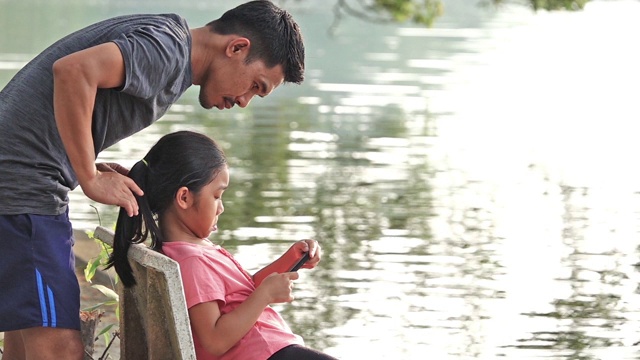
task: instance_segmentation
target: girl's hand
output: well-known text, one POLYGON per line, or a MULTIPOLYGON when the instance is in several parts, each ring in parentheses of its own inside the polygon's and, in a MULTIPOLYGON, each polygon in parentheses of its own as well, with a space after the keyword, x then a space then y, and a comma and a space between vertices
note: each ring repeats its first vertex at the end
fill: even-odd
POLYGON ((301 267, 303 268, 312 269, 320 262, 321 258, 321 248, 317 241, 309 239, 304 240, 300 240, 293 244, 287 252, 287 257, 292 257, 298 260, 302 257, 304 253, 309 252, 310 259, 301 267))
POLYGON ((293 280, 297 280, 299 276, 298 273, 292 272, 290 273, 273 273, 269 275, 264 279, 256 290, 256 292, 260 292, 266 297, 268 304, 277 303, 290 302, 294 300, 294 296, 292 294, 293 284, 293 280))
MULTIPOLYGON (((304 253, 309 252, 310 259, 301 267, 308 269, 314 268, 318 264, 321 259, 321 250, 319 244, 314 240, 302 240, 296 242, 279 258, 254 274, 253 279, 256 286, 260 286, 270 273, 288 273, 293 266, 302 258, 304 253)), ((297 280, 297 274, 295 278, 297 280)))

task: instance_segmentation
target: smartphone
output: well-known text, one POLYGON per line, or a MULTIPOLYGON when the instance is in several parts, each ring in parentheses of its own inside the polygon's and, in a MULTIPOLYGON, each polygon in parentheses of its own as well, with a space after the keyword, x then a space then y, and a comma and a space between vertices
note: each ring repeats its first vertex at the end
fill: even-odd
POLYGON ((289 271, 290 272, 295 272, 299 270, 309 259, 310 257, 308 252, 305 252, 301 259, 297 261, 289 271))

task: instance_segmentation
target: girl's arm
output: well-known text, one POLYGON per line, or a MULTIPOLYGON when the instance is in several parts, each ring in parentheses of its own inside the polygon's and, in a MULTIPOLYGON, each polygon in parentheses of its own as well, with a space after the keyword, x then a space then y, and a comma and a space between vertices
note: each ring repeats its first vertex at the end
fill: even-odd
POLYGON ((313 268, 317 265, 321 258, 321 250, 319 244, 314 240, 301 240, 293 244, 282 256, 253 275, 253 279, 256 286, 259 286, 266 277, 274 273, 287 273, 295 263, 302 257, 304 253, 309 252, 310 258, 303 266, 303 268, 313 268))
POLYGON ((225 353, 246 335, 251 328, 256 322, 266 306, 273 303, 291 302, 293 298, 291 293, 292 281, 298 278, 298 273, 284 273, 282 274, 273 274, 265 278, 260 286, 241 304, 231 312, 221 315, 218 302, 214 301, 195 305, 189 309, 189 315, 193 330, 200 340, 207 351, 216 356, 220 356, 225 353))

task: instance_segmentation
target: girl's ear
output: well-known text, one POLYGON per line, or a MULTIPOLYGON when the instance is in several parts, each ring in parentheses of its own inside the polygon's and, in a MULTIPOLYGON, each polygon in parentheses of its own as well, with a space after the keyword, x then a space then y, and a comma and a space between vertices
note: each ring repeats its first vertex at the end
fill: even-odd
POLYGON ((179 188, 175 195, 175 201, 177 206, 182 209, 186 209, 191 205, 192 201, 192 194, 188 188, 183 186, 183 187, 179 188))

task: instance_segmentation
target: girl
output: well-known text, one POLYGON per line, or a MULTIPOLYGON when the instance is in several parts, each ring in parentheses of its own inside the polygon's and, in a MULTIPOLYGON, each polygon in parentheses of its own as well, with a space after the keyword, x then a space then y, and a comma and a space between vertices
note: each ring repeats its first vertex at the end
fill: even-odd
POLYGON ((127 257, 127 251, 132 243, 141 243, 150 235, 152 248, 162 252, 179 263, 181 272, 197 356, 198 360, 209 359, 334 359, 329 356, 303 346, 303 339, 293 333, 281 317, 269 304, 291 302, 293 281, 299 278, 297 273, 288 271, 295 262, 308 252, 310 257, 303 267, 314 268, 321 259, 321 249, 315 240, 297 241, 278 259, 251 277, 232 256, 220 246, 212 244, 207 238, 217 227, 218 216, 224 211, 222 196, 229 184, 229 172, 224 154, 214 141, 204 135, 187 131, 181 131, 164 136, 153 146, 144 159, 134 165, 128 174, 145 193, 138 198, 139 215, 131 217, 121 207, 116 226, 113 251, 108 266, 114 266, 124 286, 130 287, 136 284, 127 257))

